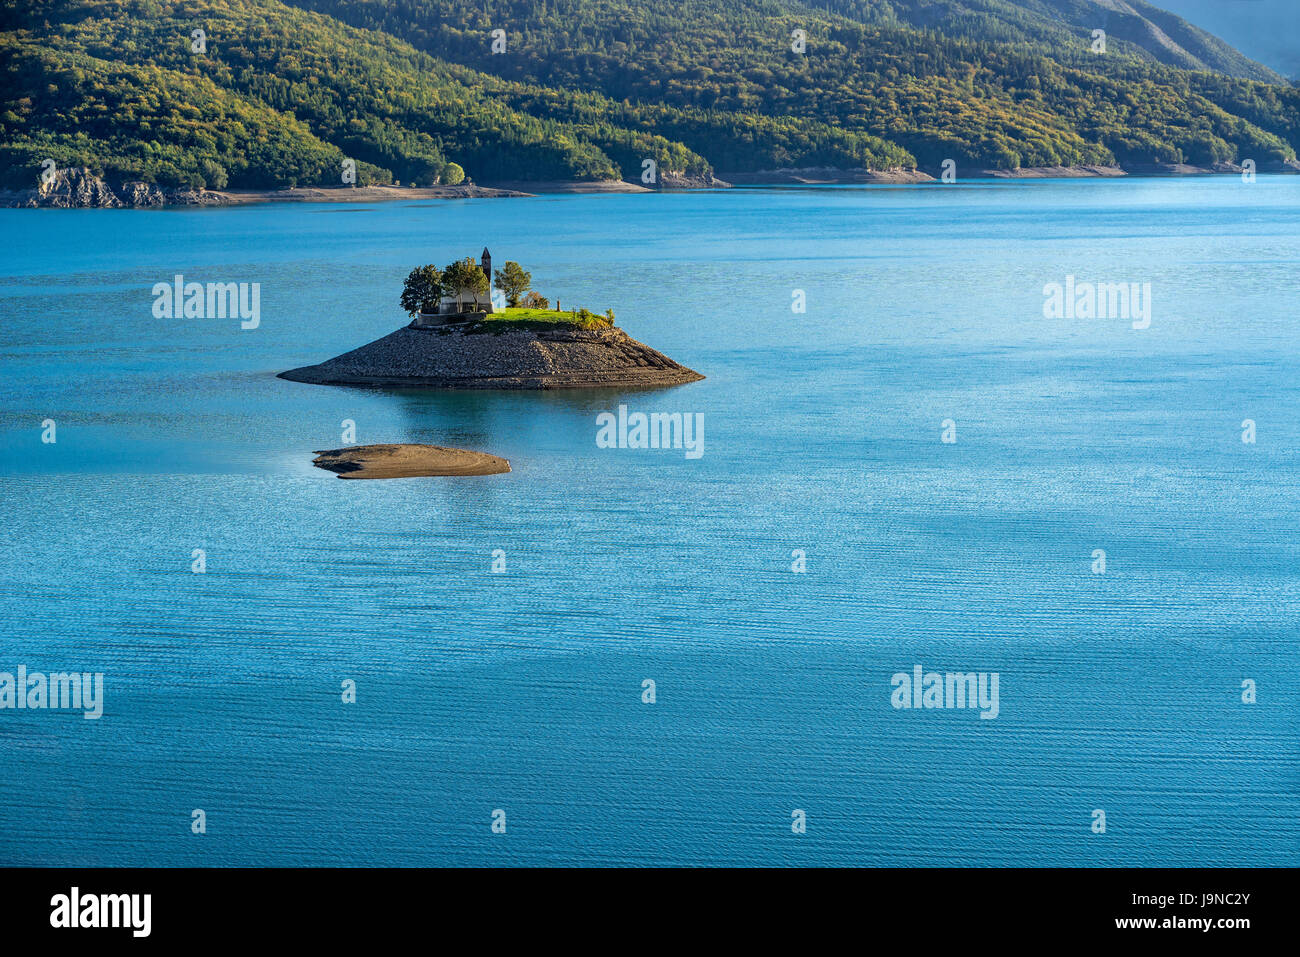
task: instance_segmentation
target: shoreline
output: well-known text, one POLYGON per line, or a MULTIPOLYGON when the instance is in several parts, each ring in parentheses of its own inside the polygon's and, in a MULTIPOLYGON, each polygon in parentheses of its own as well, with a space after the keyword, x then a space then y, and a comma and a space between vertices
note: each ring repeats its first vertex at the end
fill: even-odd
POLYGON ((645 186, 619 180, 577 181, 558 180, 533 182, 515 181, 504 181, 494 184, 491 188, 508 192, 523 191, 522 195, 535 196, 541 194, 630 194, 651 193, 659 191, 645 186))
POLYGON ((316 186, 270 189, 220 189, 162 188, 154 184, 124 182, 113 187, 86 169, 60 170, 52 187, 21 190, 0 189, 0 208, 129 209, 192 208, 227 208, 269 203, 364 203, 440 199, 521 198, 534 195, 523 191, 464 184, 454 186, 404 187, 379 184, 364 186, 316 186))
POLYGON ((384 202, 404 200, 486 198, 520 198, 533 195, 527 192, 471 185, 423 187, 403 187, 384 185, 321 187, 298 187, 291 189, 267 190, 212 190, 204 191, 224 199, 219 205, 234 206, 281 202, 326 203, 384 202))
POLYGON ((481 323, 475 325, 423 328, 406 325, 385 336, 323 362, 278 373, 280 379, 308 384, 386 389, 509 390, 597 389, 602 388, 642 389, 674 386, 702 380, 704 376, 634 339, 620 328, 488 329, 481 323))
POLYGON ((336 474, 339 479, 350 480, 454 476, 483 476, 511 472, 511 467, 506 459, 487 453, 456 448, 421 444, 373 444, 329 450, 316 450, 312 465, 336 474))
MULTIPOLYGON (((1145 164, 1024 167, 1014 169, 956 168, 957 181, 979 179, 1144 178, 1162 178, 1209 175, 1241 175, 1245 168, 1232 162, 1207 165, 1149 163, 1145 164)), ((942 169, 930 167, 883 170, 807 167, 718 174, 738 187, 874 184, 923 184, 941 181, 942 169)), ((1260 174, 1300 174, 1300 161, 1290 160, 1262 165, 1255 171, 1260 174)))
MULTIPOLYGON (((115 190, 86 171, 65 171, 56 190, 0 190, 0 208, 134 209, 239 207, 269 203, 360 203, 491 198, 535 198, 540 195, 623 195, 706 190, 834 185, 922 185, 941 182, 942 170, 926 168, 881 170, 808 167, 731 173, 705 181, 664 182, 658 189, 619 180, 581 181, 506 181, 490 186, 470 184, 431 187, 367 186, 320 186, 257 190, 163 189, 151 184, 123 183, 115 190)), ((1245 168, 1231 162, 1206 166, 1186 164, 1130 164, 1126 166, 1092 165, 956 170, 957 181, 1110 178, 1173 178, 1189 176, 1242 175, 1245 168)), ((1300 160, 1289 160, 1260 165, 1255 173, 1265 175, 1300 175, 1300 160)))

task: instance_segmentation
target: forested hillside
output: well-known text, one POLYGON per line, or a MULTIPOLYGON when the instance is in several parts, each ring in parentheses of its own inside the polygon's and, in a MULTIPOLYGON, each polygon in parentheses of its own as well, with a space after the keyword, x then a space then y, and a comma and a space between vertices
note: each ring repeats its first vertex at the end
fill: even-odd
POLYGON ((43 158, 161 184, 254 187, 337 183, 345 157, 357 161, 360 182, 439 183, 466 173, 478 182, 637 178, 647 157, 666 174, 697 178, 786 167, 907 168, 953 159, 963 166, 1002 168, 1092 163, 1215 162, 1250 157, 1261 163, 1293 157, 1300 138, 1300 92, 1208 34, 1135 0, 1108 11, 1091 0, 826 0, 818 8, 781 0, 682 0, 667 6, 623 0, 305 0, 1 0, 0 68, 5 76, 0 115, 0 161, 6 186, 32 186, 43 158), (1093 12, 1115 33, 1103 55, 1089 49, 1093 12), (493 30, 504 30, 505 52, 493 52, 493 30), (803 53, 791 49, 796 29, 807 34, 803 53))

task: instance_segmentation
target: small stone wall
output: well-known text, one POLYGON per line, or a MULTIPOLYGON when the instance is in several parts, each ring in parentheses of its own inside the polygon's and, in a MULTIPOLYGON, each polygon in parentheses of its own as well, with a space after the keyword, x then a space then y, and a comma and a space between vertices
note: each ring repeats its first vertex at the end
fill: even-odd
POLYGON ((419 313, 408 326, 411 328, 422 329, 437 328, 445 326, 486 320, 487 311, 476 311, 444 314, 431 314, 419 313))

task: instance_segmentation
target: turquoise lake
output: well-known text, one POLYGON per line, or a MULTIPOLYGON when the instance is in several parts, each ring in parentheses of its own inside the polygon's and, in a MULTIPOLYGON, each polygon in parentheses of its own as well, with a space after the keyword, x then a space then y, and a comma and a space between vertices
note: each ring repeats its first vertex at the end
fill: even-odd
POLYGON ((0 865, 1285 865, 1300 854, 1300 177, 1221 178, 998 182, 343 205, 273 205, 190 211, 0 210, 0 475, 3 671, 103 672, 104 713, 0 709, 0 865), (383 392, 288 383, 274 374, 329 358, 402 326, 400 282, 412 266, 477 254, 486 244, 497 263, 519 260, 545 296, 615 314, 629 334, 708 377, 654 392, 383 392), (340 447, 346 419, 360 442, 426 442, 488 451, 511 460, 512 473, 478 478, 346 482, 311 466, 312 451, 340 447), (618 408, 702 414, 705 454, 596 447, 596 416, 618 408), (260 326, 244 331, 237 319, 154 319, 152 286, 185 280, 260 283, 260 326), (1044 285, 1074 281, 1150 284, 1151 321, 1044 318, 1044 285), (927 671, 998 673, 999 711, 894 708, 891 677, 927 671))

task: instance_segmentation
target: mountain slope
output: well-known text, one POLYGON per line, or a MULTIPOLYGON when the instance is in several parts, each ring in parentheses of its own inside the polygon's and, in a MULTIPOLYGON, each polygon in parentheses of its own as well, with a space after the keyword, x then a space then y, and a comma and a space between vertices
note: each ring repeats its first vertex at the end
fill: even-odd
MULTIPOLYGON (((1049 0, 1024 0, 1025 8, 999 0, 830 0, 837 14, 778 0, 679 0, 671 9, 609 0, 489 0, 471 12, 458 0, 289 0, 355 25, 397 35, 433 55, 516 80, 571 90, 599 89, 614 98, 678 108, 813 119, 883 138, 904 148, 928 166, 950 157, 962 165, 1001 167, 1115 162, 1216 162, 1245 156, 1274 159, 1294 153, 1286 109, 1257 110, 1245 125, 1223 105, 1242 82, 1254 97, 1273 88, 1251 81, 1170 68, 1123 40, 1110 45, 1105 56, 1091 54, 1089 29, 1072 30, 1049 0), (488 32, 504 28, 510 41, 505 55, 489 52, 488 32), (791 53, 789 36, 797 28, 808 34, 807 55, 791 53), (916 24, 931 21, 947 26, 953 35, 918 31, 916 24), (964 35, 979 32, 999 39, 979 42, 964 35)), ((709 156, 708 142, 681 134, 687 145, 709 156)), ((762 168, 715 161, 723 173, 762 168)))
MULTIPOLYGON (((359 161, 360 181, 434 183, 443 176, 450 157, 481 179, 604 179, 638 175, 647 157, 667 173, 707 178, 712 168, 703 156, 653 131, 664 110, 616 103, 596 92, 548 90, 504 80, 432 58, 383 33, 353 29, 329 18, 267 0, 191 0, 160 9, 148 0, 34 0, 20 8, 11 0, 3 5, 7 34, 0 39, 0 69, 6 74, 6 99, 0 106, 0 157, 6 185, 30 185, 42 158, 50 156, 61 165, 99 167, 114 175, 175 184, 255 186, 337 182, 344 155, 359 161), (184 94, 132 99, 130 89, 152 83, 184 94), (191 51, 191 30, 200 27, 206 31, 206 51, 191 51), (260 117, 253 125, 230 120, 231 111, 260 117), (214 128, 206 133, 191 128, 205 116, 214 128)), ((736 117, 721 126, 704 116, 674 110, 673 120, 713 132, 715 142, 743 141, 749 154, 770 163, 811 160, 854 166, 913 165, 910 154, 866 134, 841 131, 813 120, 736 117)))
MULTIPOLYGON (((1242 77, 1169 66, 1139 44, 1118 40, 1105 57, 1091 54, 1081 0, 829 0, 834 8, 817 10, 784 0, 681 0, 670 8, 610 0, 492 0, 472 8, 459 0, 106 0, 1 0, 0 70, 5 74, 0 130, 4 186, 32 185, 42 159, 168 185, 253 186, 338 183, 344 158, 357 161, 360 182, 436 183, 454 177, 456 163, 479 181, 639 178, 645 158, 654 158, 666 181, 794 166, 909 168, 952 158, 965 167, 1281 159, 1296 155, 1300 91, 1251 79, 1258 66, 1239 63, 1186 25, 1170 26, 1168 55, 1238 69, 1242 77), (491 30, 505 29, 507 52, 493 54, 491 30), (805 53, 790 50, 795 29, 808 33, 805 53), (191 50, 192 30, 206 32, 206 50, 191 50)), ((1140 3, 1105 0, 1155 22, 1140 3)))
POLYGON ((1264 82, 1279 82, 1283 79, 1269 68, 1246 57, 1224 41, 1164 9, 1141 0, 824 0, 820 3, 810 0, 810 7, 830 10, 864 23, 898 23, 978 40, 1036 43, 1054 49, 1058 55, 1068 55, 1069 49, 1088 53, 1093 29, 1106 30, 1108 45, 1128 55, 1185 69, 1216 71, 1264 82))
POLYGON ((1151 0, 1154 6, 1167 10, 1197 24, 1293 81, 1300 80, 1300 5, 1294 0, 1151 0))

